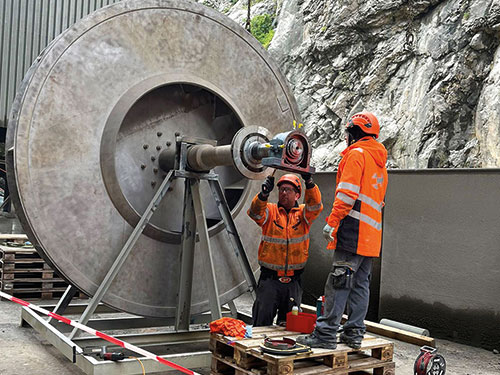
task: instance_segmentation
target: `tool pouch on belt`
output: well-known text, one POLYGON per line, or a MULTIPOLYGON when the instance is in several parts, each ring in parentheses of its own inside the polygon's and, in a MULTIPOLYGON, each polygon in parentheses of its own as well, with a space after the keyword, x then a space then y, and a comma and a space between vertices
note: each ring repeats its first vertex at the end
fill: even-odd
POLYGON ((336 289, 347 289, 352 288, 353 284, 354 274, 353 270, 347 266, 335 266, 332 271, 333 281, 333 287, 336 289))

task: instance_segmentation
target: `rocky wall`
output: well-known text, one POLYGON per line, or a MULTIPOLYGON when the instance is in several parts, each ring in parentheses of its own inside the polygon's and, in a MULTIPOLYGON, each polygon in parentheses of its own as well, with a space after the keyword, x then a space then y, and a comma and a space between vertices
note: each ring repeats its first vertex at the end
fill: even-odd
MULTIPOLYGON (((500 0, 299 0, 264 0, 252 2, 251 16, 269 14, 275 16, 276 31, 269 50, 289 80, 299 104, 306 130, 314 145, 313 161, 319 170, 329 170, 336 166, 343 143, 343 126, 350 114, 363 109, 371 110, 379 117, 382 127, 381 139, 389 151, 389 167, 406 169, 445 167, 495 167, 500 165, 500 0)), ((241 24, 245 25, 247 0, 241 0, 233 4, 230 0, 215 2, 211 5, 216 7, 241 24)))

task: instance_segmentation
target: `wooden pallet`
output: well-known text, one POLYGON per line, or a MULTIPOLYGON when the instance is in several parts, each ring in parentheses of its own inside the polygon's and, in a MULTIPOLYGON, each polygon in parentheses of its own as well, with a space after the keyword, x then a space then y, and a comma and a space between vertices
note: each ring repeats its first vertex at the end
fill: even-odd
POLYGON ((7 242, 13 242, 25 244, 28 240, 28 238, 26 234, 2 234, 4 233, 0 234, 0 243, 7 242))
POLYGON ((321 349, 312 349, 312 352, 288 356, 284 356, 262 353, 259 347, 265 337, 273 337, 277 338, 286 337, 295 338, 299 335, 295 332, 289 332, 280 327, 256 327, 253 331, 253 338, 240 340, 232 342, 231 339, 219 334, 212 334, 210 344, 212 354, 211 375, 227 375, 231 374, 240 375, 254 375, 258 374, 279 375, 298 374, 302 375, 323 374, 360 374, 395 375, 395 364, 393 360, 393 343, 387 340, 368 335, 365 336, 360 350, 355 350, 343 344, 339 344, 335 350, 321 349))
MULTIPOLYGON (((0 290, 10 294, 16 297, 27 299, 53 299, 61 297, 64 292, 67 288, 68 284, 61 278, 57 274, 39 255, 33 247, 16 247, 0 245, 0 290)), ((76 298, 86 298, 84 294, 80 293, 76 298)))

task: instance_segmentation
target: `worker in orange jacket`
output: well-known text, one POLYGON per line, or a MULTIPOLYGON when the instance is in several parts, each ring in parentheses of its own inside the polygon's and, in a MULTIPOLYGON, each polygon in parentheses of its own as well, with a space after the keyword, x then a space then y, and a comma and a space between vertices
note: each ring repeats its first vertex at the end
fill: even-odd
POLYGON ((278 325, 286 321, 286 313, 290 311, 294 305, 300 306, 302 295, 301 281, 300 277, 308 259, 309 243, 309 231, 312 223, 319 215, 323 208, 321 201, 321 193, 313 181, 311 174, 303 174, 306 188, 304 200, 305 204, 297 204, 303 190, 299 177, 292 174, 286 174, 280 178, 277 184, 279 191, 279 197, 278 204, 267 202, 270 193, 274 187, 274 177, 267 177, 262 186, 262 191, 255 196, 248 211, 248 215, 262 228, 262 236, 258 251, 258 260, 261 267, 261 273, 252 310, 254 326, 264 326, 273 324, 274 318, 278 312, 278 325))
POLYGON ((347 124, 346 131, 347 148, 343 151, 337 174, 335 197, 331 213, 323 230, 324 235, 328 242, 327 249, 335 250, 332 267, 325 286, 325 303, 324 314, 317 319, 316 327, 311 335, 301 336, 297 339, 299 343, 313 347, 335 349, 337 344, 337 332, 347 304, 349 311, 349 317, 340 336, 340 340, 353 348, 359 349, 366 329, 364 324, 369 302, 369 285, 373 258, 380 255, 382 235, 382 212, 388 180, 386 166, 387 152, 384 146, 376 140, 379 135, 380 126, 376 116, 369 112, 361 112, 353 115, 347 124))

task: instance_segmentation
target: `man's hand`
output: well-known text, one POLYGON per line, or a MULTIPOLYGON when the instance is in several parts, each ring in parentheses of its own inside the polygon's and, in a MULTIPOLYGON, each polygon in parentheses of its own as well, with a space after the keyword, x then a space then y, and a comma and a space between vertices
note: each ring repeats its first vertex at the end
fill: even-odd
POLYGON ((273 190, 274 186, 274 177, 272 176, 268 176, 265 180, 261 187, 262 193, 262 194, 264 197, 268 197, 271 191, 273 190))
POLYGON ((334 241, 333 233, 335 230, 335 228, 327 224, 326 224, 323 229, 323 233, 324 237, 328 242, 333 241, 334 241))
POLYGON ((313 187, 314 187, 314 182, 311 173, 302 173, 301 175, 303 179, 305 182, 306 188, 309 189, 313 187))

